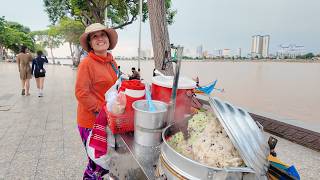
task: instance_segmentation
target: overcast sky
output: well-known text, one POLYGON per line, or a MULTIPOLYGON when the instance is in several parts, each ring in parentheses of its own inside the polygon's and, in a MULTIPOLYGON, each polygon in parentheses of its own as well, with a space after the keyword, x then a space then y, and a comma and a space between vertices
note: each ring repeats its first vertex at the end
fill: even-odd
MULTIPOLYGON (((169 26, 170 42, 182 45, 192 53, 194 53, 197 46, 203 45, 204 50, 211 52, 216 49, 220 49, 229 48, 235 52, 237 48, 241 48, 244 56, 250 51, 252 35, 270 35, 270 49, 271 53, 275 53, 281 44, 285 45, 292 44, 305 46, 306 51, 310 51, 316 53, 320 53, 320 0, 197 0, 172 0, 174 9, 178 11, 174 24, 169 26)), ((27 1, 13 0, 0 0, 0 16, 5 16, 5 20, 15 21, 31 28, 31 30, 38 30, 45 29, 50 23, 44 9, 42 0, 31 0, 27 1)), ((138 41, 138 23, 134 23, 123 30, 119 30, 119 43, 113 53, 116 55, 127 56, 133 56, 137 55, 138 41)), ((152 49, 151 45, 150 30, 149 24, 147 23, 142 25, 142 49, 152 49)), ((70 54, 65 48, 56 49, 57 56, 65 56, 70 54)))

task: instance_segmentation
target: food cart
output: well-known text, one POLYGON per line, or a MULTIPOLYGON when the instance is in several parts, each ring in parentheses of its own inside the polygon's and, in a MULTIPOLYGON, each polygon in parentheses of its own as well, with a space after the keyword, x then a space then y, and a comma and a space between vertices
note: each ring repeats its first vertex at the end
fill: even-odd
MULTIPOLYGON (((269 164, 267 157, 270 151, 266 140, 263 133, 263 127, 255 122, 251 117, 248 112, 229 103, 207 95, 196 95, 196 99, 204 108, 209 109, 214 113, 234 147, 240 155, 244 163, 241 167, 216 167, 207 165, 199 162, 178 152, 168 143, 168 139, 176 133, 184 130, 177 126, 176 118, 180 118, 184 111, 187 115, 191 104, 183 95, 179 96, 178 86, 180 66, 181 61, 177 61, 175 76, 171 79, 172 89, 170 89, 171 99, 162 94, 157 96, 156 100, 164 100, 168 103, 168 107, 165 127, 150 128, 143 123, 137 125, 136 121, 143 122, 141 118, 147 118, 152 119, 149 115, 154 113, 147 110, 141 110, 147 116, 135 116, 135 130, 136 134, 130 133, 117 135, 115 148, 112 148, 113 153, 111 159, 107 162, 110 169, 110 176, 116 179, 199 179, 205 180, 218 179, 267 179, 267 172, 269 164), (142 128, 144 134, 137 133, 137 128, 142 128), (142 141, 147 138, 148 144, 142 141), (150 143, 150 139, 157 142, 150 143), (159 139, 159 131, 162 138, 159 139), (176 98, 178 97, 177 103, 176 107, 176 98)), ((167 89, 159 89, 157 86, 157 92, 153 86, 153 93, 167 92, 167 89)), ((182 47, 177 47, 178 57, 182 57, 182 47)), ((180 90, 180 94, 188 94, 186 90, 180 90)), ((162 83, 154 83, 158 86, 162 83)), ((142 129, 138 129, 140 133, 142 129)))
POLYGON ((269 148, 266 140, 263 134, 263 130, 261 126, 256 124, 246 111, 231 104, 212 97, 201 95, 197 95, 197 99, 205 106, 213 107, 215 112, 220 120, 222 125, 226 131, 235 147, 239 152, 247 167, 229 168, 222 168, 210 167, 197 162, 182 155, 177 152, 168 144, 166 136, 171 134, 172 126, 167 127, 163 130, 162 135, 163 142, 159 145, 155 146, 143 146, 135 142, 133 133, 122 134, 117 137, 117 145, 114 154, 109 162, 110 172, 120 179, 208 179, 267 179, 266 175, 268 167, 267 157, 269 153, 269 148))

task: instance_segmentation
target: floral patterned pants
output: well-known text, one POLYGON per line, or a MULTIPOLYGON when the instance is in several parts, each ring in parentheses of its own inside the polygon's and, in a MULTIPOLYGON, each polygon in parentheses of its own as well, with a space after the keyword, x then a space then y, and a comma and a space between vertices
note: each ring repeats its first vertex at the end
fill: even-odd
MULTIPOLYGON (((108 173, 109 171, 96 164, 88 157, 88 164, 84 173, 83 180, 102 180, 102 176, 108 173)), ((86 144, 88 136, 89 136, 90 132, 93 129, 80 127, 78 125, 79 132, 83 143, 85 148, 86 148, 86 144)))

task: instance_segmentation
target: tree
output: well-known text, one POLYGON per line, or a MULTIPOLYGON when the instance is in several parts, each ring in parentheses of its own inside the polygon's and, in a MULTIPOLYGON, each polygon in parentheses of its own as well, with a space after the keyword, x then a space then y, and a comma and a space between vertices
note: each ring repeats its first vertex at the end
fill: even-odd
MULTIPOLYGON (((104 24, 106 19, 105 15, 107 14, 108 23, 111 27, 115 29, 122 28, 128 25, 133 23, 137 18, 139 11, 139 0, 43 0, 44 2, 45 10, 47 13, 52 24, 58 23, 63 17, 70 16, 76 20, 80 20, 85 27, 93 23, 98 22, 104 24)), ((165 0, 166 6, 166 11, 165 11, 168 23, 171 24, 173 23, 173 19, 177 11, 170 9, 171 4, 171 0, 165 0)), ((143 23, 147 20, 148 16, 148 12, 147 3, 143 1, 143 23)))
MULTIPOLYGON (((165 51, 170 52, 167 54, 171 54, 170 51, 170 43, 166 19, 166 9, 165 7, 166 5, 170 7, 167 2, 165 5, 165 0, 159 0, 155 1, 151 0, 148 0, 148 5, 150 20, 150 25, 152 40, 153 50, 154 54, 155 68, 157 69, 161 69, 163 62, 164 64, 165 55, 165 51)), ((164 74, 171 75, 173 74, 173 71, 172 64, 167 64, 166 69, 162 71, 164 74)))
POLYGON ((5 22, 4 17, 0 17, 0 56, 1 60, 3 59, 4 55, 4 46, 3 42, 4 40, 5 26, 5 22))
MULTIPOLYGON (((106 18, 109 26, 115 29, 122 28, 134 22, 137 18, 139 11, 139 0, 44 0, 45 9, 51 22, 55 24, 64 17, 69 16, 76 20, 80 20, 84 26, 88 26, 89 24, 97 22, 104 24, 106 18), (104 17, 106 13, 108 17, 104 17)), ((167 24, 173 24, 173 19, 176 13, 176 10, 171 9, 171 0, 148 0, 148 2, 143 2, 142 6, 143 16, 143 22, 145 22, 148 17, 148 8, 149 10, 149 17, 153 16, 153 21, 151 26, 153 47, 155 56, 155 64, 158 69, 160 69, 164 55, 165 50, 170 50, 170 45, 169 36, 167 28, 167 24), (164 40, 164 42, 159 42, 159 38, 164 40), (160 20, 157 19, 159 15, 160 20), (158 7, 162 10, 157 9, 158 7)), ((169 74, 172 74, 172 65, 170 64, 167 70, 169 74)))
POLYGON ((18 53, 21 45, 25 45, 26 46, 32 51, 34 51, 34 41, 29 33, 30 29, 18 23, 14 22, 8 22, 3 18, 5 17, 1 17, 0 20, 0 54, 1 56, 6 55, 4 52, 6 48, 11 50, 15 53, 18 53))
POLYGON ((41 31, 36 31, 32 32, 32 34, 42 47, 46 47, 50 49, 50 53, 52 58, 53 64, 55 64, 55 58, 53 54, 53 48, 57 48, 63 43, 63 39, 61 34, 59 32, 57 27, 55 26, 50 26, 49 29, 41 31))
POLYGON ((73 20, 70 18, 64 17, 66 18, 62 18, 58 26, 58 30, 62 35, 66 43, 67 42, 68 42, 70 50, 72 61, 75 66, 80 62, 80 56, 78 53, 77 57, 78 57, 76 60, 75 55, 76 52, 80 52, 79 46, 80 46, 79 38, 80 36, 84 31, 84 27, 81 23, 80 21, 73 20), (75 47, 76 49, 72 48, 75 47))
POLYGON ((308 53, 304 55, 306 59, 310 59, 314 57, 314 54, 312 53, 308 53))

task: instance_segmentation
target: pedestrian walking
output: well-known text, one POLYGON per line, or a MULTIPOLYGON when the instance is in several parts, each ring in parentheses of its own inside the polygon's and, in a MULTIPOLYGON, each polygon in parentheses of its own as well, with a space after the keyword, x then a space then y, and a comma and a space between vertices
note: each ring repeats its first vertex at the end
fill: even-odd
MULTIPOLYGON (((94 23, 87 27, 84 32, 80 37, 80 43, 83 49, 88 52, 88 56, 82 60, 78 68, 77 78, 75 88, 75 94, 78 102, 77 119, 78 127, 82 141, 85 147, 90 133, 92 130, 97 116, 105 103, 105 94, 110 87, 114 85, 117 80, 117 65, 112 55, 106 50, 111 50, 116 46, 118 38, 117 32, 114 29, 108 28, 99 23, 94 23)), ((110 172, 98 165, 88 156, 89 161, 86 170, 85 170, 83 179, 102 179, 102 176, 110 172)))
POLYGON ((44 63, 48 63, 46 56, 43 56, 43 52, 41 51, 37 51, 37 56, 32 62, 32 73, 34 76, 36 81, 38 92, 38 97, 43 97, 43 90, 44 82, 46 71, 44 68, 44 63))
POLYGON ((17 56, 16 58, 19 72, 21 81, 22 88, 21 95, 25 95, 28 96, 30 95, 29 91, 30 87, 30 80, 32 75, 31 72, 30 62, 32 61, 32 56, 28 53, 28 49, 26 46, 22 46, 20 52, 17 56))

